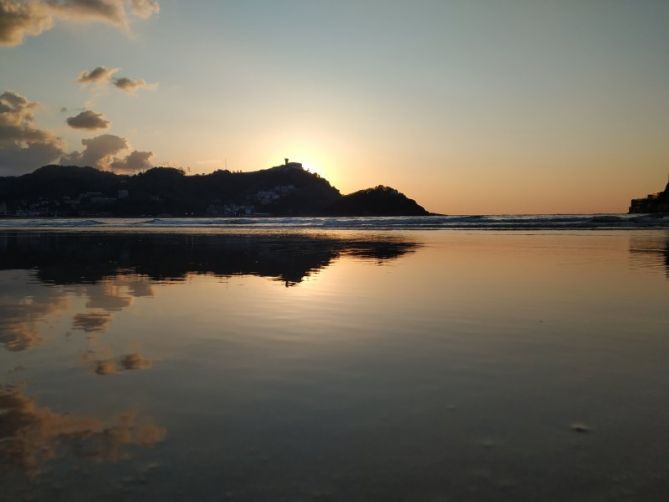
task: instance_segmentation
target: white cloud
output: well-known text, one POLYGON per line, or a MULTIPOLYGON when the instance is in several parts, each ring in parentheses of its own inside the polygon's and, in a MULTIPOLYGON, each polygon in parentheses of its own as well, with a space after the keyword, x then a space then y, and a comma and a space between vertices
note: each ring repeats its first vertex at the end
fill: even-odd
POLYGON ((0 95, 0 174, 9 175, 21 174, 56 160, 63 154, 63 141, 50 131, 38 128, 35 123, 34 116, 34 111, 39 104, 13 92, 7 91, 0 95))
POLYGON ((109 134, 105 134, 90 138, 82 139, 81 142, 84 147, 82 151, 63 156, 61 163, 75 165, 96 167, 102 169, 109 169, 112 163, 118 155, 128 149, 128 144, 125 139, 115 135, 109 134))
POLYGON ((77 82, 84 84, 104 84, 108 83, 111 79, 114 73, 118 72, 118 68, 108 68, 103 66, 99 66, 90 71, 83 71, 79 74, 77 78, 77 82))
POLYGON ((15 46, 21 44, 25 36, 36 36, 45 31, 50 29, 54 24, 54 20, 49 8, 42 2, 20 2, 16 0, 0 0, 0 46, 15 46))
POLYGON ((90 110, 86 110, 72 117, 66 119, 67 124, 71 127, 77 129, 94 130, 107 128, 111 124, 110 121, 105 118, 102 113, 98 113, 90 110))
POLYGON ((37 36, 53 27, 57 21, 88 23, 106 23, 124 31, 128 30, 130 16, 145 19, 159 12, 159 4, 154 0, 0 0, 0 46, 13 46, 20 45, 26 36, 37 36))
MULTIPOLYGON (((125 138, 110 134, 104 134, 81 140, 83 149, 65 154, 63 140, 49 130, 40 128, 35 124, 34 111, 40 104, 10 90, 0 94, 0 176, 23 174, 59 160, 63 164, 95 167, 99 169, 127 172, 135 172, 151 168, 152 152, 135 150, 125 138)), ((104 126, 108 126, 109 122, 102 114, 87 110, 67 119, 69 125, 76 128, 92 130, 104 126)))
POLYGON ((46 0, 45 2, 51 10, 54 16, 66 21, 85 22, 101 22, 113 25, 123 29, 127 28, 127 17, 126 8, 124 0, 46 0))
POLYGON ((153 90, 158 86, 155 83, 151 84, 142 79, 138 79, 134 80, 126 77, 122 77, 115 80, 114 83, 115 86, 120 89, 131 94, 135 93, 138 90, 153 90))
POLYGON ((133 172, 147 169, 151 167, 150 159, 154 153, 131 150, 130 146, 126 139, 110 134, 104 134, 88 139, 82 139, 83 150, 63 156, 61 163, 83 166, 89 166, 104 170, 110 170, 128 172, 133 172))
POLYGON ((153 166, 150 159, 153 155, 153 152, 132 150, 125 158, 114 161, 111 165, 112 170, 127 172, 136 172, 149 169, 153 166))
POLYGON ((130 8, 133 14, 138 17, 142 19, 146 19, 150 17, 155 14, 158 14, 160 10, 160 6, 156 0, 131 0, 130 4, 130 8))
MULTIPOLYGON (((86 85, 90 84, 97 85, 105 85, 111 82, 114 75, 120 69, 111 67, 99 66, 92 70, 80 72, 76 80, 80 83, 86 85)), ((149 83, 142 79, 134 79, 126 77, 113 78, 113 85, 119 89, 130 94, 134 94, 137 90, 152 90, 157 88, 158 83, 149 83)))

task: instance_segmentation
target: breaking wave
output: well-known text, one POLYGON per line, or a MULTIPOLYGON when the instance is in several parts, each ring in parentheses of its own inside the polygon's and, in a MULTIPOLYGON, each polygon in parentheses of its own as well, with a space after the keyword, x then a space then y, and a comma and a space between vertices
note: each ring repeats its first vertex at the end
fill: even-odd
POLYGON ((447 229, 514 230, 533 229, 637 229, 652 228, 669 229, 669 216, 653 215, 604 214, 600 215, 496 215, 404 217, 260 217, 216 218, 110 218, 88 219, 66 218, 34 218, 26 219, 14 218, 0 219, 0 228, 102 228, 117 229, 128 228, 132 229, 151 228, 226 228, 295 229, 447 229))

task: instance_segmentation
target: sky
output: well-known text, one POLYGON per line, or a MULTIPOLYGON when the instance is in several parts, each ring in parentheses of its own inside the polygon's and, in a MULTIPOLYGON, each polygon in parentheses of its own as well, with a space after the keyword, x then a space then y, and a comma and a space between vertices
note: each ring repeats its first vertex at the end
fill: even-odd
POLYGON ((393 186, 432 211, 450 214, 570 213, 626 212, 630 199, 664 189, 669 170, 669 3, 665 0, 364 0, 192 0, 0 0, 0 175, 25 174, 46 163, 87 164, 119 172, 133 172, 157 165, 181 167, 193 174, 223 169, 250 171, 278 165, 287 157, 324 176, 344 194, 380 184, 393 186))

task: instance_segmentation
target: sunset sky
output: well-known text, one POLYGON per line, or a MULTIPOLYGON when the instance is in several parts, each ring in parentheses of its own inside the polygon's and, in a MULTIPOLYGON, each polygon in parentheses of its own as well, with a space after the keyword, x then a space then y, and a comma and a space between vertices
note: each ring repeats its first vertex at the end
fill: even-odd
POLYGON ((246 0, 242 1, 116 0, 0 0, 0 175, 24 174, 46 163, 92 164, 125 173, 159 164, 189 168, 192 175, 222 168, 247 171, 270 167, 289 157, 327 178, 344 193, 380 184, 394 186, 432 211, 452 214, 625 212, 630 198, 663 189, 669 172, 669 2, 665 0, 458 0, 382 1, 246 0))

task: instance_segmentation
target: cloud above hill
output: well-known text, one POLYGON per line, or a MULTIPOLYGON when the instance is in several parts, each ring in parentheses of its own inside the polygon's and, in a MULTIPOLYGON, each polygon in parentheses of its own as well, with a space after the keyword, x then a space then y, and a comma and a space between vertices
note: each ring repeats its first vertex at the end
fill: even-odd
POLYGON ((118 71, 118 68, 108 68, 103 66, 99 66, 90 71, 83 71, 79 74, 77 78, 77 82, 84 84, 103 84, 108 83, 111 79, 114 73, 118 71))
POLYGON ((91 110, 86 110, 72 117, 66 118, 66 123, 71 127, 77 129, 91 130, 104 129, 108 127, 112 123, 104 117, 102 113, 98 113, 91 110))
POLYGON ((63 141, 50 131, 40 128, 35 124, 34 113, 39 104, 11 91, 0 94, 0 174, 18 174, 22 171, 31 170, 56 160, 63 154, 63 141))
POLYGON ((146 19, 150 17, 155 14, 159 14, 160 8, 159 3, 155 0, 131 0, 130 4, 130 8, 133 14, 138 17, 142 19, 146 19))
POLYGON ((110 24, 120 28, 127 28, 127 16, 125 0, 47 0, 39 3, 44 3, 50 9, 54 16, 67 21, 84 22, 101 22, 110 24))
POLYGON ((117 88, 127 93, 132 94, 139 90, 152 90, 157 88, 158 83, 149 83, 142 79, 134 79, 127 77, 112 78, 119 68, 99 66, 89 71, 81 71, 77 77, 76 81, 84 85, 90 85, 103 86, 112 83, 117 88))
POLYGON ((0 46, 14 46, 22 44, 26 36, 37 36, 53 27, 55 23, 60 21, 84 23, 103 23, 111 25, 123 31, 128 31, 130 17, 146 19, 159 12, 159 3, 153 0, 0 0, 0 46))
POLYGON ((150 84, 145 81, 141 79, 135 80, 125 77, 121 77, 114 80, 114 85, 123 91, 133 94, 136 91, 143 89, 151 90, 156 88, 158 84, 150 84))
POLYGON ((128 144, 125 139, 115 135, 109 134, 104 134, 95 137, 82 139, 81 142, 84 147, 82 151, 74 152, 63 156, 60 163, 96 167, 108 169, 114 160, 116 155, 128 149, 128 144))
POLYGON ((150 161, 153 153, 131 150, 130 146, 126 139, 112 134, 104 134, 92 138, 82 139, 83 150, 62 156, 61 163, 83 166, 90 166, 105 170, 111 170, 127 172, 134 172, 152 167, 150 161))
POLYGON ((155 83, 151 84, 142 79, 138 79, 134 80, 126 77, 122 77, 114 80, 114 84, 116 87, 124 91, 132 94, 139 90, 153 90, 158 86, 155 83))
POLYGON ((35 3, 27 3, 14 0, 0 0, 0 46, 13 46, 21 44, 25 36, 36 36, 45 31, 51 29, 54 23, 53 15, 51 14, 47 5, 41 2, 35 3))
POLYGON ((143 151, 133 150, 124 158, 113 161, 111 165, 112 170, 124 172, 135 172, 145 170, 153 167, 150 160, 153 155, 153 153, 149 151, 143 151))
MULTIPOLYGON (((45 165, 59 161, 64 164, 95 167, 99 169, 126 172, 135 172, 151 168, 153 152, 135 150, 125 138, 110 134, 104 134, 81 140, 83 149, 66 154, 63 140, 50 130, 38 127, 35 121, 34 113, 40 104, 12 91, 5 91, 0 96, 0 176, 24 174, 45 165)), ((67 122, 71 127, 90 131, 108 127, 111 123, 100 113, 88 110, 68 118, 67 122)))

